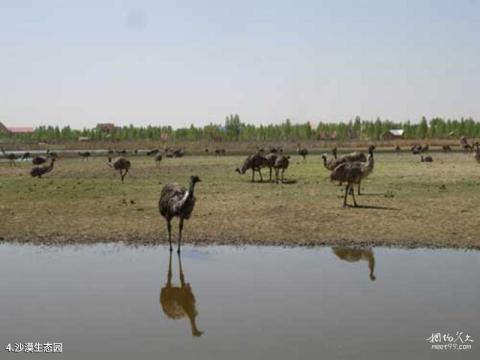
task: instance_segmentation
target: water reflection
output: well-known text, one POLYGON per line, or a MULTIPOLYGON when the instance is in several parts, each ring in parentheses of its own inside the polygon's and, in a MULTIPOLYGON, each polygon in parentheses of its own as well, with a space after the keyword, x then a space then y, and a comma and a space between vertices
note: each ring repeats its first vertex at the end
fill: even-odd
POLYGON ((180 282, 180 286, 172 285, 172 252, 170 252, 167 279, 165 286, 161 289, 160 296, 160 301, 163 311, 169 318, 178 320, 187 316, 190 322, 192 334, 194 336, 200 336, 204 333, 198 329, 196 323, 196 317, 198 313, 195 304, 195 297, 192 291, 190 284, 185 282, 181 259, 181 255, 178 253, 178 258, 180 282))
POLYGON ((377 278, 374 274, 375 263, 375 259, 373 251, 371 248, 364 249, 360 249, 340 247, 333 247, 332 249, 336 256, 341 259, 350 262, 356 262, 362 260, 368 261, 368 266, 370 271, 369 276, 371 281, 373 281, 377 278))

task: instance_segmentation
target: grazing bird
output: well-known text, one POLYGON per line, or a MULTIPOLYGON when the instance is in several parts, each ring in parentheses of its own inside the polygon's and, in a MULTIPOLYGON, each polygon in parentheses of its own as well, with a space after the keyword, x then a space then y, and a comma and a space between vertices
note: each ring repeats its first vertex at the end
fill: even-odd
POLYGON ((421 162, 433 162, 433 158, 430 156, 426 156, 425 158, 422 154, 421 158, 421 162))
POLYGON ((267 166, 269 169, 269 181, 272 182, 272 172, 274 168, 275 163, 278 157, 278 154, 276 153, 268 153, 268 154, 264 156, 267 160, 267 166))
POLYGON ((260 182, 263 182, 263 177, 261 172, 261 168, 269 166, 269 163, 266 157, 261 154, 257 152, 253 155, 248 156, 243 163, 242 167, 235 169, 239 174, 244 175, 247 170, 252 169, 252 177, 251 182, 254 182, 255 172, 258 172, 260 176, 260 182))
POLYGON ((203 332, 198 329, 196 323, 196 317, 198 314, 196 307, 196 301, 190 284, 185 282, 185 281, 180 254, 178 257, 180 284, 180 286, 172 285, 172 255, 170 252, 167 280, 165 285, 160 292, 160 302, 163 312, 170 318, 175 320, 187 317, 190 323, 192 335, 196 337, 202 336, 203 332))
POLYGON ((443 145, 442 148, 444 152, 448 152, 452 151, 451 147, 448 145, 443 145))
POLYGON ((308 151, 306 148, 301 148, 299 143, 297 143, 297 153, 304 158, 302 159, 305 160, 306 160, 306 156, 307 156, 309 152, 308 151))
POLYGON ((475 143, 476 149, 474 157, 477 162, 480 163, 480 146, 479 142, 477 142, 475 143))
POLYGON ((175 217, 179 217, 179 229, 177 253, 180 253, 181 241, 184 220, 188 220, 190 217, 195 205, 196 199, 194 195, 195 184, 201 181, 198 176, 191 176, 188 190, 184 187, 177 183, 169 183, 163 187, 158 204, 160 213, 165 219, 167 222, 168 238, 170 247, 170 251, 172 251, 171 231, 171 220, 175 217))
POLYGON ((155 155, 159 153, 161 151, 158 149, 155 149, 147 151, 146 155, 149 156, 155 155))
POLYGON ((47 160, 48 158, 52 159, 56 159, 58 158, 58 154, 55 152, 51 152, 50 149, 47 149, 47 160))
POLYGON ((112 157, 108 157, 108 165, 118 171, 119 171, 121 178, 122 184, 124 181, 124 179, 128 172, 131 166, 131 165, 130 161, 123 157, 119 157, 115 158, 112 162, 112 157))
POLYGON ((24 153, 21 158, 23 160, 28 160, 31 156, 30 152, 24 152, 24 153))
POLYGON ((215 154, 218 155, 224 155, 226 154, 226 150, 223 148, 219 148, 215 149, 215 154))
POLYGON ((395 148, 395 151, 397 154, 401 152, 401 150, 400 146, 397 145, 395 148))
POLYGON ((275 171, 276 181, 277 185, 279 182, 279 173, 281 169, 281 181, 283 184, 284 180, 284 173, 287 168, 288 169, 290 156, 283 155, 279 155, 276 159, 273 168, 274 166, 275 171))
POLYGON ((460 139, 460 145, 462 149, 466 152, 470 152, 473 151, 474 146, 469 144, 468 141, 467 137, 463 136, 460 139))
POLYGON ((84 160, 88 160, 88 159, 91 155, 91 153, 87 151, 85 152, 80 152, 78 153, 81 158, 82 156, 84 160))
POLYGON ((422 151, 422 146, 418 144, 414 144, 411 148, 412 155, 413 154, 420 154, 422 151))
POLYGON ((158 166, 160 163, 162 159, 162 155, 161 153, 157 153, 154 158, 155 160, 156 165, 158 166))
POLYGON ((323 154, 322 156, 323 162, 324 167, 328 170, 331 171, 335 169, 336 167, 344 162, 346 162, 341 159, 337 159, 334 157, 328 160, 327 158, 327 154, 323 154))
POLYGON ((35 165, 39 165, 43 164, 48 160, 44 157, 38 156, 34 156, 36 157, 32 158, 32 164, 35 165))
POLYGON ((369 277, 371 281, 376 281, 376 276, 374 275, 375 263, 375 258, 372 249, 368 248, 369 249, 358 249, 352 248, 334 247, 332 249, 335 255, 342 260, 349 262, 356 262, 362 260, 364 260, 368 262, 369 273, 369 277))
POLYGON ((366 163, 362 162, 346 162, 336 167, 332 172, 330 176, 331 181, 338 181, 347 183, 345 190, 344 201, 343 206, 346 207, 347 205, 347 196, 349 192, 352 196, 355 208, 358 206, 356 202, 353 187, 354 184, 358 184, 358 193, 360 196, 360 189, 361 181, 369 175, 373 171, 374 165, 374 161, 373 150, 376 148, 373 146, 369 146, 369 155, 366 163))
POLYGON ((182 157, 186 154, 185 153, 183 149, 177 149, 173 150, 173 156, 176 157, 182 157))
POLYGON ((16 155, 12 153, 7 154, 3 148, 1 148, 1 150, 5 158, 9 160, 10 166, 15 165, 16 165, 16 160, 18 159, 17 155, 16 155))
POLYGON ((41 178, 42 176, 43 175, 52 171, 54 167, 54 164, 56 160, 57 159, 53 158, 52 157, 50 165, 36 166, 31 169, 30 174, 32 177, 36 177, 41 178))

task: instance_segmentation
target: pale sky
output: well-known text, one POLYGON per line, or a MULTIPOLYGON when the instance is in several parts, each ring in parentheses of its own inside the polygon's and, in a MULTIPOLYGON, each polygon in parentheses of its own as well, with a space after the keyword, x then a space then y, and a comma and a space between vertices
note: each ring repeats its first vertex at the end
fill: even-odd
POLYGON ((366 119, 379 117, 400 121, 437 116, 448 118, 472 117, 480 121, 480 0, 332 1, 239 0, 235 1, 104 1, 0 0, 0 120, 9 126, 70 125, 75 128, 90 127, 99 122, 114 122, 119 125, 171 125, 175 127, 223 122, 228 113, 238 113, 243 121, 256 124, 276 123, 288 118, 295 122, 346 121, 358 115, 366 119))

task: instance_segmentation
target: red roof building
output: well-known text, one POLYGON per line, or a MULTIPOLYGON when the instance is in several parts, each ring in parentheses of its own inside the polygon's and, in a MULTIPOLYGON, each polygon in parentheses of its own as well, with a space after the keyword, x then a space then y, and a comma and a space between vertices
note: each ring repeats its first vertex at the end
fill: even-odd
POLYGON ((0 133, 13 134, 24 134, 33 133, 35 129, 32 127, 6 127, 5 125, 0 122, 0 133))

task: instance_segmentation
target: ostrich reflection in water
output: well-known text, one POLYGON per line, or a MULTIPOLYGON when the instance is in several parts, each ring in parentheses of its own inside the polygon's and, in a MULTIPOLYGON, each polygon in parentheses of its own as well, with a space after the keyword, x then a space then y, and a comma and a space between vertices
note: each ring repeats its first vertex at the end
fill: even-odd
POLYGON ((336 256, 343 260, 350 262, 356 262, 362 260, 367 261, 370 272, 369 275, 371 281, 374 281, 376 278, 375 274, 374 276, 375 260, 373 250, 369 248, 367 249, 343 248, 339 247, 334 247, 332 249, 336 256))
POLYGON ((189 283, 185 283, 180 254, 178 254, 178 258, 180 282, 180 286, 172 285, 172 253, 170 252, 168 273, 167 277, 167 281, 165 285, 161 290, 160 295, 160 301, 163 311, 169 318, 178 320, 187 316, 190 322, 192 335, 197 337, 202 335, 204 333, 198 329, 196 323, 197 310, 195 304, 195 298, 189 283))

